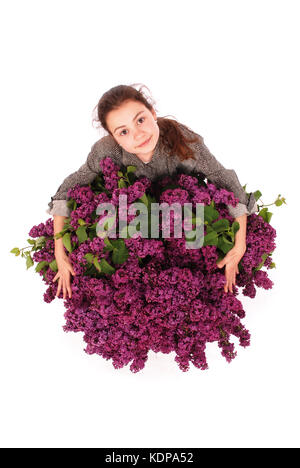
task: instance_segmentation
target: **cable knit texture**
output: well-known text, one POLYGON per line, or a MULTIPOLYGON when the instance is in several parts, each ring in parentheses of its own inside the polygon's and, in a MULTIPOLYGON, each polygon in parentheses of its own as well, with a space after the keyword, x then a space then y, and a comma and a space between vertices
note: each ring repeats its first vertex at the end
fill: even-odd
POLYGON ((198 136, 199 141, 194 143, 188 143, 189 147, 193 150, 196 160, 191 158, 183 161, 182 162, 176 154, 169 155, 166 151, 160 133, 151 161, 146 163, 142 162, 134 153, 129 153, 118 144, 111 135, 105 136, 95 142, 90 151, 84 164, 76 171, 65 178, 48 204, 49 208, 46 212, 52 216, 59 215, 68 217, 70 214, 70 210, 67 206, 67 194, 68 190, 77 184, 82 185, 86 185, 92 182, 100 171, 99 162, 104 158, 108 156, 118 165, 123 169, 129 165, 133 165, 137 167, 135 174, 137 177, 142 176, 146 176, 152 181, 166 175, 173 176, 179 169, 187 174, 199 173, 209 181, 219 188, 224 188, 232 192, 240 201, 236 207, 228 205, 229 214, 234 218, 241 216, 245 214, 250 215, 258 210, 257 204, 253 192, 248 196, 241 185, 236 173, 233 169, 226 169, 214 156, 209 150, 205 144, 202 136, 184 127, 180 124, 181 131, 188 137, 198 136))

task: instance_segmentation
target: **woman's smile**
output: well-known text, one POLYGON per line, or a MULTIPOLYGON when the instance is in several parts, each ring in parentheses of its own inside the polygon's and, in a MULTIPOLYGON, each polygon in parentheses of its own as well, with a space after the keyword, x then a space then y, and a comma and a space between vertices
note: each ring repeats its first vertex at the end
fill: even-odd
POLYGON ((152 135, 150 138, 140 145, 137 147, 142 147, 147 145, 145 144, 148 144, 152 137, 152 135))

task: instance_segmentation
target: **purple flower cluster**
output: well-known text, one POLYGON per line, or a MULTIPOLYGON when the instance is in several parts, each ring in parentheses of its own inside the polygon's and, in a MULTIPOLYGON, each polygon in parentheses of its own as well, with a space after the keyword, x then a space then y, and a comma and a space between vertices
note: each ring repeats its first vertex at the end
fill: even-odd
MULTIPOLYGON (((149 192, 154 185, 143 176, 125 188, 118 188, 118 167, 107 157, 100 164, 106 189, 110 192, 110 196, 104 193, 95 194, 90 187, 76 186, 67 193, 78 203, 71 216, 73 250, 69 257, 76 274, 72 281, 72 297, 65 300, 65 315, 66 323, 63 328, 67 332, 83 332, 86 345, 85 353, 97 354, 111 361, 116 370, 130 364, 131 372, 139 372, 145 365, 149 351, 168 353, 175 351, 175 360, 182 371, 188 371, 191 362, 196 368, 208 369, 205 352, 206 343, 217 342, 223 356, 229 363, 236 355, 234 344, 230 342, 230 335, 237 337, 241 346, 245 347, 250 345, 250 335, 241 322, 245 315, 242 303, 237 297, 239 287, 243 288, 242 293, 249 297, 255 297, 257 288, 271 289, 273 284, 266 272, 258 268, 262 261, 263 255, 267 256, 263 267, 269 269, 271 264, 270 255, 276 246, 274 240, 276 232, 262 217, 254 214, 248 217, 247 228, 247 250, 241 261, 242 270, 237 276, 237 283, 232 293, 224 293, 225 275, 216 265, 219 253, 216 245, 206 245, 199 249, 186 249, 185 238, 149 239, 140 237, 123 239, 129 255, 124 263, 112 263, 111 254, 103 239, 95 237, 79 243, 75 233, 80 217, 87 223, 93 223, 92 215, 100 202, 110 202, 117 206, 119 194, 126 194, 130 204, 149 192), (86 274, 88 263, 85 254, 95 255, 100 263, 103 259, 115 268, 113 273, 94 276, 86 274)), ((183 174, 177 174, 174 178, 166 177, 159 181, 161 188, 173 182, 178 188, 163 190, 158 202, 182 204, 188 202, 210 204, 213 199, 221 218, 232 219, 222 204, 231 204, 235 207, 238 200, 232 193, 209 184, 205 187, 199 186, 197 178, 183 174)), ((53 221, 50 219, 30 229, 29 235, 34 238, 53 235, 53 221)), ((49 267, 42 279, 49 286, 44 295, 45 303, 54 300, 58 284, 51 282, 55 274, 49 267)), ((50 238, 42 249, 34 253, 34 260, 51 262, 54 258, 53 242, 50 238)))
POLYGON ((50 217, 45 223, 41 223, 38 225, 33 226, 29 232, 28 235, 33 238, 38 238, 44 236, 53 236, 54 232, 53 223, 53 221, 50 217))

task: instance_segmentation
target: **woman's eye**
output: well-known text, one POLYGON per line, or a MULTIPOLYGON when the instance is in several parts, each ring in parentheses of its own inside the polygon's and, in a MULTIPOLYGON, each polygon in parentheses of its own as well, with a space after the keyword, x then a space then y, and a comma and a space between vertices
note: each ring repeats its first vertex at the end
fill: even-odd
MULTIPOLYGON (((123 136, 123 132, 126 130, 122 130, 124 131, 121 131, 120 136, 123 136)), ((139 121, 141 120, 146 118, 143 117, 142 117, 137 120, 139 121)))

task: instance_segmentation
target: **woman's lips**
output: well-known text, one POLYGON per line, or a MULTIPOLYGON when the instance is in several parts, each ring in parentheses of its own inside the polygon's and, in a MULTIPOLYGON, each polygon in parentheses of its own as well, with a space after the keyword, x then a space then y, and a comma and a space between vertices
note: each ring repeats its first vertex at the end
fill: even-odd
POLYGON ((152 137, 152 136, 142 144, 137 147, 142 147, 146 145, 150 140, 152 137))

